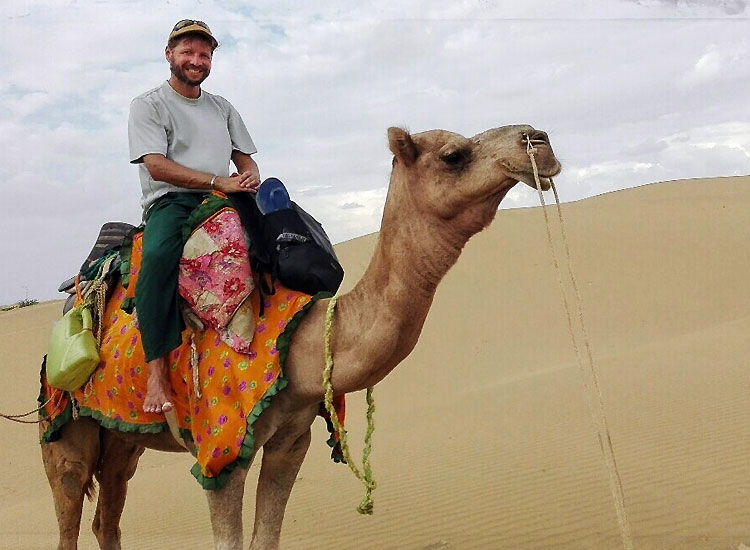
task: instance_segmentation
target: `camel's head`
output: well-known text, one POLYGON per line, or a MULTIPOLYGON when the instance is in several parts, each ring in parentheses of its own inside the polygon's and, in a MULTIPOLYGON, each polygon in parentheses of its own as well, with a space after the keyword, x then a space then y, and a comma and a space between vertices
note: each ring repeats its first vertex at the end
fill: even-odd
POLYGON ((470 138, 442 130, 435 130, 412 135, 400 128, 390 128, 388 132, 390 148, 394 155, 393 180, 399 180, 407 185, 407 192, 414 197, 414 206, 431 212, 446 220, 461 215, 481 217, 482 227, 490 222, 501 200, 519 180, 536 189, 533 170, 527 147, 532 146, 543 191, 550 188, 550 178, 558 174, 562 168, 552 151, 547 134, 527 125, 514 125, 492 129, 470 138))

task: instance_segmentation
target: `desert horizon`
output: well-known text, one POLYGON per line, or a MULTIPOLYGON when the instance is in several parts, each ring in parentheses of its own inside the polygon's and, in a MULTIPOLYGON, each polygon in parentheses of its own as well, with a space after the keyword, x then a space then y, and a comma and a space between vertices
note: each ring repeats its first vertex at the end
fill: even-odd
MULTIPOLYGON (((374 517, 362 517, 355 510, 363 490, 346 466, 330 462, 323 421, 314 422, 312 443, 288 505, 282 535, 282 549, 384 549, 613 550, 623 548, 606 469, 570 335, 540 207, 500 210, 491 226, 470 240, 459 260, 440 285, 416 350, 376 388, 376 426, 372 464, 376 482, 374 517)), ((618 191, 562 204, 572 262, 624 495, 634 547, 638 550, 746 550, 750 545, 750 434, 748 388, 750 313, 750 224, 750 176, 666 181, 618 191)), ((213 545, 205 495, 189 472, 193 457, 147 450, 131 483, 121 525, 124 548, 207 548, 213 545)), ((55 547, 58 535, 52 499, 42 465, 36 426, 0 421, 5 442, 0 451, 1 475, 0 548, 24 550, 55 547)), ((60 317, 62 299, 0 313, 1 345, 9 380, 0 390, 0 413, 14 414, 35 408, 39 387, 39 369, 53 323, 60 317)), ((365 270, 377 239, 377 232, 335 246, 346 273, 342 293, 351 288, 365 270)), ((347 426, 355 457, 359 457, 364 430, 364 394, 356 393, 348 398, 347 426)), ((244 520, 246 542, 252 529, 254 492, 260 462, 256 457, 246 489, 244 520)), ((96 502, 85 502, 79 548, 98 548, 90 527, 96 502)), ((565 261, 553 205, 548 207, 558 260, 565 261)))

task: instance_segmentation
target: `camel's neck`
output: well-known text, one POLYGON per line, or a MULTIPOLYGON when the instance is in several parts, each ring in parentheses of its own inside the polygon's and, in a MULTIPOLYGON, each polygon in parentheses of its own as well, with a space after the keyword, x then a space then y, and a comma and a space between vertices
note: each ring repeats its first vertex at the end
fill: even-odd
POLYGON ((389 195, 376 250, 370 264, 361 280, 352 290, 339 299, 335 321, 335 351, 341 381, 350 391, 364 388, 378 382, 412 351, 420 334, 439 282, 458 258, 468 236, 458 234, 443 221, 423 218, 406 196, 393 201, 389 195))
MULTIPOLYGON (((335 394, 357 391, 378 383, 409 354, 417 343, 439 282, 458 258, 463 247, 471 236, 490 223, 509 185, 494 195, 469 208, 464 204, 449 221, 423 212, 410 192, 415 186, 398 185, 391 181, 376 251, 364 275, 354 288, 338 300, 333 325, 332 350, 335 362, 332 377, 335 394)), ((326 302, 318 302, 307 315, 295 334, 285 368, 294 402, 317 403, 322 400, 323 346, 326 302)))

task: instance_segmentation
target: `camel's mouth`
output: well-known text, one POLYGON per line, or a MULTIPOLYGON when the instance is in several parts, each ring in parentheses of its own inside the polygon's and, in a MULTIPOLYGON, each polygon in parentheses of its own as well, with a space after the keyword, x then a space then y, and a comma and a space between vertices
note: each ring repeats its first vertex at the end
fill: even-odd
MULTIPOLYGON (((552 177, 560 173, 560 169, 546 176, 539 174, 539 186, 542 191, 546 191, 550 189, 552 185, 552 177)), ((533 173, 529 174, 523 174, 519 180, 531 187, 537 190, 537 183, 533 173)))
MULTIPOLYGON (((561 171, 561 164, 555 160, 555 165, 553 169, 544 171, 540 170, 537 172, 539 179, 539 187, 541 187, 542 191, 546 191, 550 189, 552 185, 552 178, 558 175, 561 171)), ((533 171, 516 171, 508 174, 510 177, 518 182, 522 182, 534 189, 537 189, 537 184, 536 180, 533 171)))
POLYGON ((525 146, 528 157, 524 163, 505 160, 501 162, 502 169, 508 177, 518 182, 522 182, 535 189, 539 186, 542 191, 548 191, 552 186, 551 178, 558 175, 561 171, 561 164, 556 158, 549 143, 544 139, 534 139, 524 134, 526 141, 525 146), (537 187, 537 176, 540 184, 537 187))
MULTIPOLYGON (((552 183, 550 179, 546 178, 540 177, 540 188, 544 191, 546 191, 550 189, 552 183)), ((534 187, 536 188, 536 181, 534 187)))
POLYGON ((561 165, 554 155, 547 134, 543 132, 537 131, 527 134, 523 134, 523 139, 526 143, 526 152, 529 157, 529 167, 521 172, 519 180, 534 188, 540 188, 543 192, 548 190, 553 186, 551 178, 559 174, 561 170, 561 165))

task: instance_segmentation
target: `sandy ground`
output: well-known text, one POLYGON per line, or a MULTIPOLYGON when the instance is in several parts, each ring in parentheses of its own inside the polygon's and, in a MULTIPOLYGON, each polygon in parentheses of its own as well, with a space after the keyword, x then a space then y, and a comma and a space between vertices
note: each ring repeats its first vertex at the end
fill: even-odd
MULTIPOLYGON (((606 470, 569 333, 557 278, 551 265, 541 209, 501 211, 491 227, 474 238, 440 288, 417 350, 378 387, 373 466, 377 483, 374 517, 361 517, 354 511, 363 491, 346 467, 330 462, 321 420, 316 422, 314 440, 289 503, 281 542, 284 549, 442 549, 605 550, 622 548, 606 470)), ((750 177, 660 183, 563 205, 575 272, 635 544, 638 550, 747 550, 750 543, 750 255, 750 177)), ((207 548, 212 545, 205 498, 189 472, 191 457, 147 451, 132 481, 122 523, 124 548, 207 548)), ((41 462, 35 427, 0 421, 0 549, 54 548, 57 534, 53 505, 41 462)), ((0 339, 6 383, 0 390, 1 412, 32 410, 38 389, 38 366, 61 303, 53 302, 0 314, 0 339)), ((347 270, 346 288, 362 274, 375 243, 374 235, 341 244, 338 249, 347 270)), ((363 395, 350 396, 349 438, 359 442, 364 432, 363 395)), ((94 505, 86 503, 79 547, 96 548, 90 529, 94 505)), ((247 534, 252 528, 255 465, 249 478, 244 521, 247 534)))

